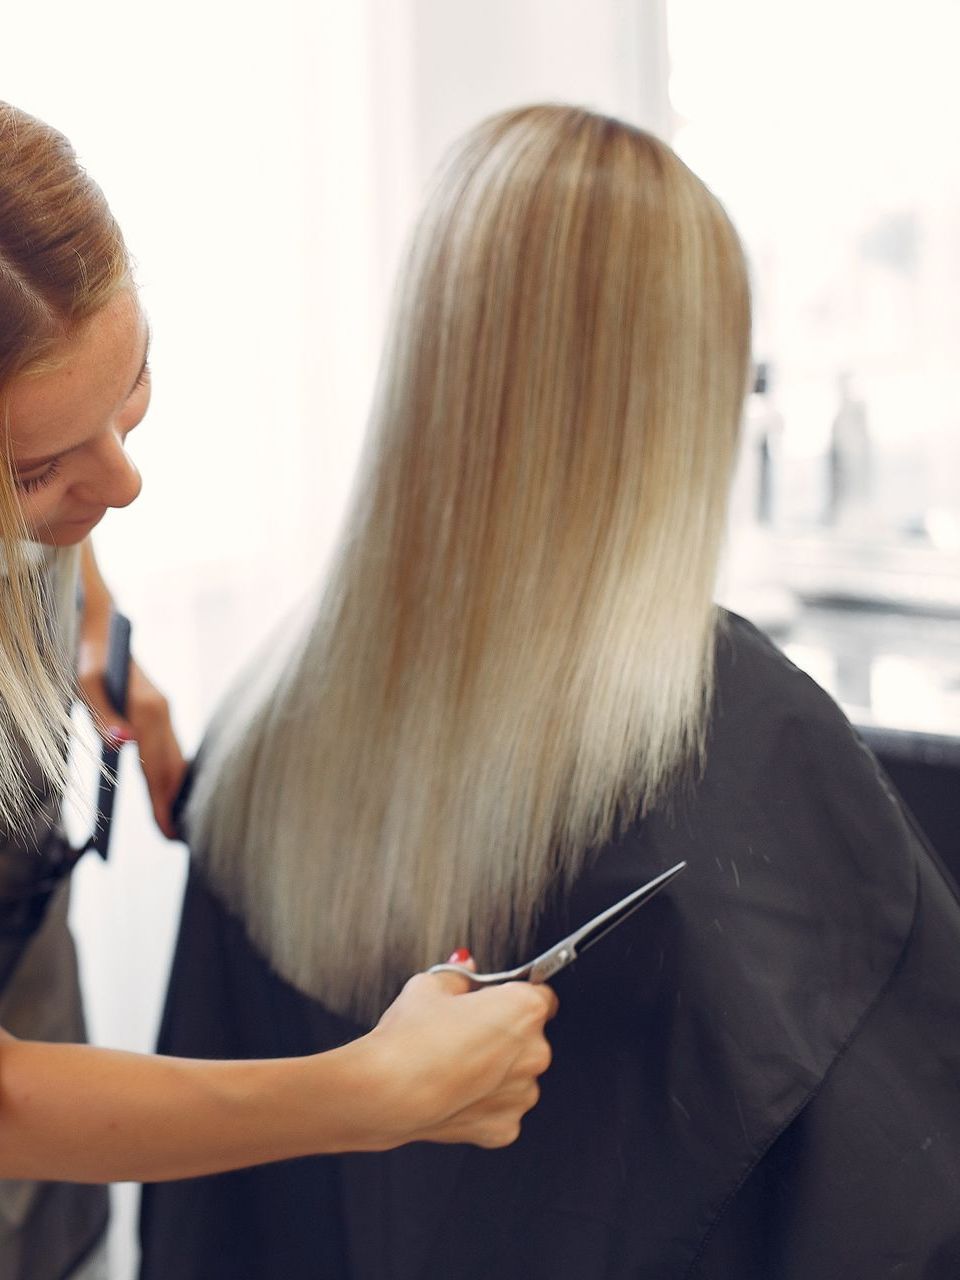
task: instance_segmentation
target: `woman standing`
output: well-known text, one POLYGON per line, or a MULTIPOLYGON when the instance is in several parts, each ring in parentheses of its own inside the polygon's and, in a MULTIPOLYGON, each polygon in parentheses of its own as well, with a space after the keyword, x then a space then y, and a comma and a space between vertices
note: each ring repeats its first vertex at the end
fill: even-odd
POLYGON ((550 993, 518 987, 480 999, 452 999, 467 984, 416 977, 373 1033, 326 1055, 243 1064, 154 1059, 79 1046, 83 1028, 74 954, 66 924, 67 886, 46 902, 45 838, 58 821, 66 771, 78 579, 84 580, 79 652, 89 698, 105 729, 136 732, 158 822, 171 835, 169 806, 184 766, 163 700, 136 667, 131 672, 130 725, 111 713, 99 681, 110 602, 85 539, 109 507, 125 506, 138 495, 141 480, 124 447, 149 405, 148 330, 137 300, 123 240, 102 196, 60 134, 14 108, 0 103, 0 618, 0 928, 8 960, 17 947, 0 1010, 0 1270, 5 1280, 60 1280, 88 1254, 102 1232, 106 1204, 100 1188, 66 1184, 182 1176, 327 1150, 376 1148, 414 1139, 498 1143, 512 1140, 549 1057, 541 1028, 553 1005, 550 993))

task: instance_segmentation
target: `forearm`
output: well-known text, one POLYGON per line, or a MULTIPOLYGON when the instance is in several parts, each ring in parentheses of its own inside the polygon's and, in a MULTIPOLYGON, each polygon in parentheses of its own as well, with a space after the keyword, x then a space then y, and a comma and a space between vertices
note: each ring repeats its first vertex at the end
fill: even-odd
POLYGON ((550 1063, 543 1025, 557 1007, 549 988, 517 982, 467 995, 465 978, 447 973, 414 976, 371 1032, 334 1051, 301 1058, 243 1062, 218 1062, 143 1056, 82 1046, 18 1041, 0 1028, 0 1177, 83 1182, 155 1181, 196 1176, 311 1154, 385 1149, 410 1141, 468 1142, 497 1147, 515 1140, 521 1116, 537 1101, 535 1079, 550 1063))
POLYGON ((195 1176, 297 1156, 381 1145, 377 1117, 382 1101, 380 1079, 362 1041, 314 1058, 237 1062, 211 1062, 136 1055, 84 1046, 43 1044, 14 1040, 0 1034, 0 1178, 52 1179, 82 1182, 155 1181, 195 1176))

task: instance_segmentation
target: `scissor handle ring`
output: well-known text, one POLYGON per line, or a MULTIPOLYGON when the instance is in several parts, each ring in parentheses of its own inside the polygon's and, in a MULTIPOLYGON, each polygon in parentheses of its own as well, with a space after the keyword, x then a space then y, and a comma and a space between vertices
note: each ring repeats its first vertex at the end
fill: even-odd
POLYGON ((430 974, 445 973, 453 973, 465 978, 475 987, 483 987, 499 985, 512 981, 521 981, 530 979, 532 965, 527 964, 513 970, 494 973, 477 973, 463 966, 449 963, 433 965, 426 971, 430 974))

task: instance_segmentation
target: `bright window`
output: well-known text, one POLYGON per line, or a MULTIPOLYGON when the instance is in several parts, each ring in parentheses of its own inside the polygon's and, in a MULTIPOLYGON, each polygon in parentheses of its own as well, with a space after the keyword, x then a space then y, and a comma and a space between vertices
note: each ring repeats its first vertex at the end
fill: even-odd
POLYGON ((746 241, 755 277, 757 358, 771 361, 771 396, 784 421, 779 456, 774 463, 775 522, 783 529, 852 534, 855 541, 960 551, 960 84, 955 55, 960 45, 960 5, 954 0, 918 0, 909 6, 884 0, 809 0, 801 6, 768 0, 667 0, 674 146, 725 202, 746 241))

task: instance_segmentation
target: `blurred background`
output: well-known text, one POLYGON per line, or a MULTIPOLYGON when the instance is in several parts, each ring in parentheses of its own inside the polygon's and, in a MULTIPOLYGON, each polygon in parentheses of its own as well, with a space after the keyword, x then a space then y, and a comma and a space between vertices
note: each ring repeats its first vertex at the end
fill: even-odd
MULTIPOLYGON (((63 129, 108 195, 133 251, 153 334, 154 406, 130 446, 145 476, 144 496, 128 514, 109 516, 95 536, 103 572, 131 619, 138 656, 174 703, 178 728, 192 751, 215 700, 250 649, 322 570, 346 502, 372 387, 394 266, 427 178, 450 142, 487 113, 538 99, 572 101, 622 116, 665 137, 726 203, 747 244, 756 295, 756 385, 748 403, 720 598, 758 622, 839 699, 882 756, 944 856, 956 857, 960 819, 960 284, 960 0, 724 0, 311 0, 52 3, 7 9, 0 46, 0 95, 63 129)), ((93 1035, 101 1043, 148 1050, 155 1036, 186 855, 155 834, 138 774, 124 762, 111 865, 82 864, 74 900, 93 1035)), ((112 1280, 133 1276, 133 1188, 119 1188, 112 1244, 112 1280)))

